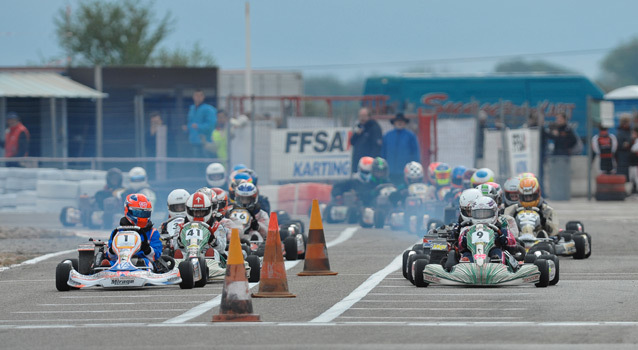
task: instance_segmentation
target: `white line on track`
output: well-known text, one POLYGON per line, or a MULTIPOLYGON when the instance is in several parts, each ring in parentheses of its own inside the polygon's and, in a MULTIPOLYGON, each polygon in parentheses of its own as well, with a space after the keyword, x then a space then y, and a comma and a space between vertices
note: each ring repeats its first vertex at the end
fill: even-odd
POLYGON ((216 293, 214 294, 179 294, 175 295, 161 294, 148 294, 126 295, 108 295, 98 294, 91 296, 86 295, 68 296, 61 296, 58 298, 65 299, 87 299, 100 298, 98 299, 107 298, 159 298, 180 297, 205 296, 209 297, 219 295, 216 293))
POLYGON ((47 254, 28 260, 25 261, 21 263, 12 265, 8 267, 4 267, 0 268, 0 272, 3 271, 10 269, 27 265, 32 265, 48 259, 54 257, 61 255, 68 254, 76 251, 76 249, 71 249, 73 250, 69 250, 52 253, 47 254))
MULTIPOLYGON (((181 324, 201 315, 215 307, 221 303, 221 295, 218 296, 205 303, 199 305, 176 317, 167 320, 162 323, 166 324, 181 324)), ((341 232, 338 237, 331 241, 325 244, 329 248, 342 243, 350 239, 359 228, 360 227, 348 227, 341 232)), ((296 260, 294 261, 285 261, 285 267, 287 271, 297 265, 302 260, 296 260)), ((250 283, 248 288, 252 288, 259 283, 250 283)))
MULTIPOLYGON (((425 299, 409 300, 365 300, 365 299, 358 302, 365 303, 426 303, 486 303, 490 303, 496 300, 429 300, 425 299)), ((526 301, 534 301, 531 299, 526 300, 520 299, 515 300, 498 300, 498 303, 518 303, 526 301)), ((425 295, 421 295, 425 297, 425 295)))
MULTIPOLYGON (((49 313, 47 314, 60 313, 110 313, 115 312, 120 313, 124 310, 72 310, 60 311, 57 310, 53 311, 22 311, 12 312, 12 314, 42 314, 49 313)), ((127 313, 138 312, 165 312, 184 311, 188 309, 146 309, 144 310, 126 310, 127 313)))
POLYGON ((40 280, 4 280, 0 281, 0 283, 15 283, 32 282, 39 282, 37 283, 46 282, 51 282, 56 280, 54 279, 44 279, 40 280))
MULTIPOLYGON (((462 320, 460 321, 471 319, 485 319, 485 316, 474 317, 468 316, 458 316, 454 317, 442 316, 433 316, 429 317, 425 316, 340 316, 339 319, 412 319, 435 320, 462 320)), ((498 319, 520 319, 524 317, 503 316, 499 316, 498 319)))
MULTIPOLYGON (((482 293, 484 292, 478 293, 432 293, 428 292, 427 294, 423 293, 370 293, 367 295, 390 296, 419 296, 423 297, 442 296, 494 296, 502 297, 504 293, 482 293)), ((507 293, 508 297, 511 296, 534 295, 534 293, 507 293)))
MULTIPOLYGON (((414 311, 421 311, 425 310, 430 311, 484 311, 522 311, 529 310, 526 308, 502 308, 498 307, 490 308, 476 308, 472 307, 454 308, 428 308, 408 307, 404 308, 396 307, 359 307, 355 308, 349 308, 349 310, 391 310, 414 311)), ((310 322, 319 322, 313 320, 310 322)))
MULTIPOLYGON (((184 304, 201 303, 206 301, 199 301, 164 301, 142 302, 131 302, 111 303, 107 303, 101 302, 96 305, 128 305, 151 304, 184 304)), ((36 304, 39 306, 63 306, 61 307, 68 306, 74 307, 77 306, 95 306, 97 303, 65 303, 59 304, 36 304)))
MULTIPOLYGON (((56 319, 42 319, 20 320, 0 320, 0 323, 17 322, 58 322, 63 323, 69 321, 69 318, 60 318, 56 319)), ((127 318, 100 318, 100 321, 129 321, 132 319, 129 317, 127 318)), ((89 321, 93 322, 97 319, 93 318, 79 319, 73 318, 73 322, 89 321)), ((166 317, 160 317, 152 318, 144 317, 144 320, 162 320, 166 317)))

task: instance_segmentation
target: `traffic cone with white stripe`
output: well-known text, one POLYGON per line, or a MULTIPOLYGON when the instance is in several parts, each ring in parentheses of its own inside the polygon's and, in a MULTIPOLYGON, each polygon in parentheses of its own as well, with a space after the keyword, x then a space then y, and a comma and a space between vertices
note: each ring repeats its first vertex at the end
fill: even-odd
POLYGON ((304 263, 304 270, 297 275, 299 276, 335 275, 339 273, 330 271, 330 267, 322 222, 318 201, 315 199, 312 204, 311 216, 310 221, 308 238, 304 263))
POLYGON ((225 277, 219 314, 213 316, 213 322, 260 322, 260 316, 253 313, 252 302, 244 264, 243 254, 240 243, 239 233, 238 229, 234 228, 232 230, 225 277))
POLYGON ((288 298, 297 296, 288 291, 288 286, 283 254, 278 222, 276 213, 272 212, 270 217, 268 233, 265 245, 265 249, 261 271, 258 293, 253 293, 252 296, 258 298, 288 298))

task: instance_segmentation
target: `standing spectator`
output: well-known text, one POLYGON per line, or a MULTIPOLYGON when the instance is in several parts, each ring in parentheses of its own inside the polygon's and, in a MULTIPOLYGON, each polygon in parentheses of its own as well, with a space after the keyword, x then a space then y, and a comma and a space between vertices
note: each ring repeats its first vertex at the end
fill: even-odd
POLYGON ((229 131, 227 127, 228 118, 225 111, 220 109, 217 115, 217 124, 215 129, 212 133, 211 137, 212 141, 211 145, 214 150, 212 150, 213 156, 221 160, 221 163, 226 163, 228 155, 227 150, 228 135, 229 131))
POLYGON ((616 169, 614 156, 617 150, 618 143, 615 135, 609 133, 606 127, 601 126, 598 135, 593 136, 592 141, 592 147, 594 154, 600 156, 600 169, 603 173, 610 174, 614 174, 616 169))
POLYGON ((629 160, 629 170, 630 180, 632 183, 632 193, 638 193, 638 127, 635 127, 632 131, 632 145, 630 150, 631 152, 629 160))
POLYGON ((576 136, 569 125, 568 126, 566 116, 564 113, 560 113, 556 116, 556 120, 554 124, 550 125, 550 130, 548 136, 554 142, 554 146, 553 155, 570 155, 570 149, 576 145, 577 141, 576 136))
POLYGON ((629 165, 629 160, 631 152, 632 141, 631 136, 631 115, 628 113, 621 114, 616 136, 618 143, 618 149, 616 153, 617 167, 617 174, 625 176, 626 181, 629 181, 629 175, 628 171, 629 165))
POLYGON ((351 166, 352 164, 352 174, 354 174, 357 170, 359 159, 365 156, 369 156, 374 158, 380 156, 381 154, 382 143, 383 137, 381 129, 377 121, 373 120, 369 109, 364 107, 359 110, 358 117, 358 122, 351 137, 350 142, 353 148, 351 166))
POLYGON ((403 113, 398 113, 391 122, 395 128, 384 135, 383 140, 382 157, 388 161, 390 180, 399 186, 403 181, 403 171, 406 164, 412 161, 420 162, 420 153, 418 141, 414 133, 406 129, 409 119, 406 118, 403 113))
POLYGON ((217 112, 215 108, 208 104, 204 103, 205 96, 202 90, 199 89, 194 92, 193 97, 194 104, 190 106, 188 113, 187 122, 188 124, 183 126, 183 130, 188 132, 188 138, 192 148, 192 157, 199 158, 203 156, 203 145, 202 140, 210 142, 211 133, 215 128, 217 121, 217 112))
MULTIPOLYGON (((22 124, 18 115, 14 112, 9 112, 7 116, 7 128, 5 134, 5 138, 2 144, 5 149, 5 157, 24 157, 28 156, 28 152, 30 139, 30 134, 27 128, 22 124)), ((6 167, 18 167, 20 166, 19 162, 6 162, 6 167)))
POLYGON ((156 146, 156 138, 159 128, 163 125, 163 121, 159 112, 158 111, 154 111, 150 113, 150 125, 149 132, 146 138, 146 156, 151 157, 156 157, 157 153, 156 146))

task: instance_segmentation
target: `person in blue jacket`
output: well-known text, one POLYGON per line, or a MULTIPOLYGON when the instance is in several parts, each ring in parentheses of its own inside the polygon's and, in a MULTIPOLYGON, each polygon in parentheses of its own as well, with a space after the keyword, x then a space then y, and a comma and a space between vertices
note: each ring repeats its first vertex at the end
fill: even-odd
POLYGON ((204 103, 205 97, 203 91, 198 89, 194 92, 193 97, 194 104, 190 106, 187 118, 187 125, 183 126, 184 131, 188 131, 188 140, 192 147, 192 157, 199 158, 204 155, 203 145, 203 141, 211 142, 211 135, 217 124, 217 110, 211 105, 204 103))
MULTIPOLYGON (((153 224, 150 219, 152 211, 152 205, 148 198, 143 194, 135 193, 127 196, 125 204, 125 216, 120 219, 120 226, 135 226, 139 227, 138 233, 142 241, 140 249, 136 254, 137 258, 142 258, 147 267, 153 267, 153 263, 161 257, 163 246, 160 237, 159 231, 153 227, 153 224)), ((108 256, 109 262, 112 266, 118 260, 112 248, 113 239, 118 229, 112 231, 108 244, 108 256)))
POLYGON ((412 161, 416 162, 420 162, 420 153, 418 141, 414 133, 406 129, 409 119, 406 118, 403 113, 398 113, 391 121, 394 127, 394 129, 386 133, 383 138, 382 157, 387 160, 389 167, 389 173, 390 179, 394 184, 399 185, 403 182, 403 171, 406 164, 412 161))

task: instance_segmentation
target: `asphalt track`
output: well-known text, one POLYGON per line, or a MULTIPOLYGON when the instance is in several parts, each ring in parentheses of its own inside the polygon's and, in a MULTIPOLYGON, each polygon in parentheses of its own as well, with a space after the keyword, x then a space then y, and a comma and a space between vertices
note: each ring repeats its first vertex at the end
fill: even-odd
POLYGON ((536 289, 533 285, 501 288, 414 287, 401 276, 399 257, 403 250, 417 241, 417 236, 385 230, 355 229, 345 225, 325 225, 331 269, 340 273, 336 276, 314 277, 299 277, 295 274, 302 270, 303 263, 289 264, 288 277, 290 291, 298 296, 293 299, 253 299, 253 307, 263 322, 246 324, 230 323, 211 323, 222 288, 221 283, 214 283, 198 289, 182 290, 175 286, 129 291, 94 289, 59 293, 54 286, 54 266, 65 257, 73 257, 74 253, 67 253, 0 272, 0 344, 1 349, 26 348, 54 348, 79 349, 127 347, 161 349, 219 348, 340 349, 424 348, 424 344, 440 349, 452 348, 537 349, 540 345, 551 348, 636 348, 638 340, 638 261, 635 242, 638 230, 638 202, 633 200, 611 203, 575 201, 554 203, 562 223, 579 218, 593 237, 592 257, 579 261, 567 257, 561 257, 561 279, 557 286, 536 289))

